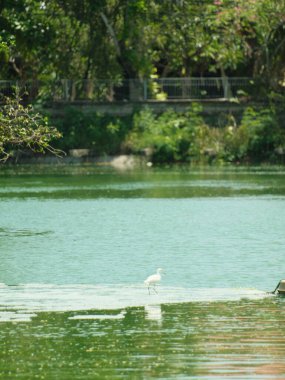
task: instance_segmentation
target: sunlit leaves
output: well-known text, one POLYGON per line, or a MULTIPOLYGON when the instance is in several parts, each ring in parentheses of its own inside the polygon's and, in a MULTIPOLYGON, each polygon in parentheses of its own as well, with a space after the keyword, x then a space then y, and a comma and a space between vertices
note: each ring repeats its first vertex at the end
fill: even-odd
POLYGON ((13 99, 7 97, 5 104, 1 107, 0 120, 0 160, 6 160, 11 155, 11 151, 17 149, 29 149, 33 151, 43 153, 47 151, 58 155, 62 152, 56 150, 49 144, 52 140, 61 137, 61 134, 55 128, 50 126, 47 118, 34 111, 32 106, 30 105, 26 107, 20 103, 20 98, 17 97, 13 99))
POLYGON ((40 79, 69 78, 73 79, 92 78, 104 78, 149 77, 156 69, 159 76, 204 76, 225 74, 239 76, 255 76, 280 77, 285 70, 284 60, 285 48, 285 2, 278 0, 181 0, 171 1, 137 0, 130 1, 124 0, 48 0, 11 0, 2 6, 0 19, 2 40, 0 47, 9 58, 0 70, 3 78, 33 78, 40 79), (14 45, 8 41, 15 41, 14 45))

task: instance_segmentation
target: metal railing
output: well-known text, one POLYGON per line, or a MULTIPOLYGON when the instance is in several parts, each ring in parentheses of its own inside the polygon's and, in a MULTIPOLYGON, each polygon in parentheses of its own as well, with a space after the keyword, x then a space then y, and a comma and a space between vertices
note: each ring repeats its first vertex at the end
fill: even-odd
POLYGON ((134 102, 162 100, 166 101, 179 100, 226 99, 243 96, 251 95, 256 91, 257 85, 255 81, 251 78, 236 78, 209 77, 205 78, 170 78, 148 79, 131 79, 118 81, 108 80, 75 80, 63 79, 50 82, 36 81, 14 81, 0 80, 0 95, 5 96, 12 96, 19 93, 22 98, 31 101, 38 99, 61 102, 134 102))

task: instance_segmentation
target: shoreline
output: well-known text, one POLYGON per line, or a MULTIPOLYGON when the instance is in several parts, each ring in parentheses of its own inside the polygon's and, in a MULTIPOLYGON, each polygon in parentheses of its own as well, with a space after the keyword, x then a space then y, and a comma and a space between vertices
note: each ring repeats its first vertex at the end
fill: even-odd
POLYGON ((112 167, 116 169, 120 169, 124 170, 152 166, 152 164, 148 163, 146 156, 126 155, 125 154, 113 155, 95 156, 83 155, 83 156, 74 154, 72 155, 67 155, 63 157, 51 156, 25 156, 17 158, 13 158, 0 165, 0 171, 4 168, 10 167, 25 166, 56 166, 56 167, 85 165, 92 164, 99 167, 112 167))
POLYGON ((4 175, 11 171, 17 174, 18 170, 23 174, 27 173, 28 168, 36 169, 36 172, 58 173, 64 173, 67 171, 75 171, 79 170, 83 174, 91 173, 93 169, 97 170, 100 169, 120 171, 145 170, 164 170, 177 168, 178 170, 201 171, 210 171, 217 170, 221 171, 248 172, 279 172, 283 174, 285 167, 284 163, 271 163, 267 162, 255 163, 230 163, 226 162, 206 163, 177 162, 161 163, 156 164, 151 162, 150 158, 145 155, 121 154, 115 155, 93 156, 89 155, 77 156, 73 154, 60 157, 50 155, 30 156, 22 156, 17 159, 13 158, 5 162, 0 163, 0 174, 4 175))

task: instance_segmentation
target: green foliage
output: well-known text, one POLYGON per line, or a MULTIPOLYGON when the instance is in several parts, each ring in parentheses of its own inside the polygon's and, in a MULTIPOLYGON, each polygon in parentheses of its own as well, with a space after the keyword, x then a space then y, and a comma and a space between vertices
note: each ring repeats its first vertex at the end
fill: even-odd
POLYGON ((54 121, 58 129, 63 135, 63 139, 58 142, 58 147, 64 150, 85 148, 90 149, 97 155, 110 154, 114 154, 121 151, 125 135, 130 125, 130 117, 124 117, 118 118, 106 115, 102 115, 97 113, 84 113, 72 107, 70 107, 65 109, 63 117, 59 118, 54 121))
POLYGON ((144 110, 134 116, 133 128, 127 139, 127 145, 135 152, 147 151, 152 152, 152 159, 156 162, 161 162, 200 161, 209 154, 216 148, 216 141, 211 139, 211 129, 205 123, 200 114, 202 108, 197 104, 193 104, 186 114, 176 114, 173 110, 169 110, 157 116, 153 114, 151 110, 147 109, 144 110))
POLYGON ((8 52, 8 47, 7 42, 3 41, 2 37, 0 35, 0 57, 5 61, 6 56, 7 58, 8 52))
POLYGON ((116 117, 94 113, 85 113, 73 108, 66 108, 63 116, 53 121, 57 129, 49 125, 48 119, 33 110, 32 106, 24 107, 18 99, 8 99, 6 104, 1 107, 0 122, 0 156, 5 160, 10 156, 13 150, 28 148, 37 152, 48 151, 58 155, 61 151, 51 147, 50 142, 63 135, 62 139, 54 141, 53 145, 58 149, 64 150, 86 148, 90 149, 95 155, 116 154, 123 152, 147 153, 152 161, 158 163, 183 162, 201 163, 222 162, 277 162, 285 153, 285 129, 281 127, 277 114, 273 108, 266 108, 259 110, 251 108, 246 109, 238 125, 232 114, 223 120, 223 125, 219 128, 207 125, 201 114, 202 108, 195 103, 183 114, 168 110, 158 115, 147 108, 137 113, 132 117, 116 117))
MULTIPOLYGON (((117 0, 83 0, 8 0, 0 3, 0 22, 1 26, 0 49, 1 66, 0 75, 3 79, 44 80, 46 85, 39 97, 52 94, 56 97, 56 83, 64 78, 75 80, 101 78, 119 81, 126 78, 170 77, 221 75, 225 89, 227 75, 257 77, 261 79, 263 92, 274 89, 277 99, 284 88, 285 64, 285 2, 278 0, 216 0, 193 1, 117 0)), ((156 116, 149 110, 142 111, 134 116, 132 129, 130 118, 118 118, 91 113, 85 114, 68 108, 62 120, 57 122, 64 138, 56 143, 58 147, 65 149, 86 147, 92 149, 98 154, 112 154, 127 148, 137 153, 147 148, 153 152, 153 159, 158 162, 180 161, 205 162, 216 160, 231 161, 274 160, 284 148, 284 130, 280 129, 283 115, 272 108, 261 110, 248 109, 244 114, 239 126, 232 118, 220 129, 207 125, 201 115, 201 110, 194 104, 186 114, 178 114, 171 110, 156 116)), ((18 101, 17 105, 8 104, 1 110, 0 153, 4 157, 9 147, 26 146, 36 150, 51 149, 48 141, 59 136, 41 116, 35 117, 32 108, 22 106, 18 101)), ((155 83, 149 90, 155 99, 164 99, 165 95, 155 83)))
POLYGON ((252 108, 247 108, 244 113, 239 127, 230 126, 226 127, 225 140, 226 151, 225 158, 231 161, 265 161, 275 160, 278 150, 285 148, 285 131, 279 125, 275 110, 269 108, 265 108, 260 110, 256 110, 252 108))
POLYGON ((184 143, 182 126, 183 120, 176 116, 172 110, 168 111, 157 117, 147 108, 134 116, 133 125, 133 129, 129 136, 127 143, 131 149, 137 152, 146 149, 153 151, 153 159, 159 162, 167 162, 181 159, 184 151, 178 148, 184 143))
POLYGON ((130 149, 137 153, 144 151, 152 154, 152 160, 159 163, 170 162, 189 161, 199 163, 224 162, 269 162, 278 160, 278 153, 285 151, 285 131, 278 124, 275 112, 271 109, 255 110, 251 108, 246 109, 239 126, 230 114, 224 126, 219 128, 207 125, 201 115, 201 108, 194 104, 186 114, 178 114, 172 111, 167 111, 160 115, 154 115, 148 108, 135 115, 133 127, 127 139, 127 143, 130 149))
POLYGON ((50 126, 47 118, 38 113, 36 113, 31 105, 26 107, 21 104, 21 99, 17 97, 13 99, 7 98, 0 110, 0 159, 3 161, 7 160, 11 155, 13 150, 25 149, 29 149, 35 152, 43 153, 47 151, 54 154, 59 155, 63 153, 53 148, 50 144, 51 141, 62 136, 55 127, 50 126))
POLYGON ((4 52, 5 57, 0 69, 0 73, 4 79, 42 79, 46 81, 61 78, 75 79, 102 78, 120 79, 125 78, 149 78, 155 71, 161 76, 197 76, 218 73, 224 76, 226 72, 236 76, 261 76, 274 87, 284 78, 285 26, 285 1, 276 0, 196 1, 114 0, 86 1, 70 0, 11 0, 1 2, 0 9, 1 38, 0 43, 0 52, 4 52))

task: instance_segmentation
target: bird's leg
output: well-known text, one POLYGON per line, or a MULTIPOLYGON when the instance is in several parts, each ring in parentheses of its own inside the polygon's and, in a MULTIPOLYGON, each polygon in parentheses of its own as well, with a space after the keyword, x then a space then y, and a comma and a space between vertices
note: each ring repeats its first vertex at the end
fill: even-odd
POLYGON ((158 294, 158 293, 156 289, 155 285, 154 283, 153 289, 156 294, 158 294))
POLYGON ((150 287, 148 285, 148 292, 150 296, 150 287))

